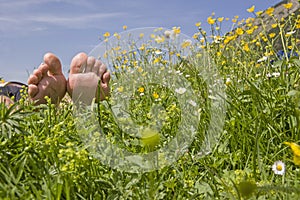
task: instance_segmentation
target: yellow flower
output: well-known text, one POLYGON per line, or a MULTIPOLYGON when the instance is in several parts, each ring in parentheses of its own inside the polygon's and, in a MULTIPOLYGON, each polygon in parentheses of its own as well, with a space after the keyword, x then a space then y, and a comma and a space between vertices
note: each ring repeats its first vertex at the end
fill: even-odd
POLYGON ((254 18, 250 18, 252 17, 246 19, 246 24, 251 24, 252 25, 253 20, 254 22, 254 18))
POLYGON ((117 88, 118 92, 123 92, 124 91, 124 87, 122 86, 117 88))
POLYGON ((145 87, 141 87, 137 90, 141 93, 143 93, 145 89, 143 88, 145 87))
POLYGON ((251 28, 251 29, 246 30, 246 33, 250 35, 253 33, 254 29, 255 28, 251 28))
POLYGON ((211 25, 214 24, 216 19, 213 19, 211 16, 207 18, 208 25, 209 24, 211 25))
POLYGON ((201 26, 201 22, 197 22, 195 25, 195 26, 200 27, 201 26))
POLYGON ((145 50, 145 44, 142 44, 140 48, 138 49, 141 50, 145 50))
POLYGON ((269 36, 271 38, 273 38, 277 35, 274 33, 270 33, 269 36))
POLYGON ((114 33, 114 37, 117 37, 115 38, 120 39, 120 35, 118 33, 114 33))
POLYGON ((153 62, 155 64, 160 62, 161 60, 161 58, 157 57, 159 58, 155 58, 153 62))
POLYGON ((266 14, 270 16, 272 16, 274 11, 274 8, 273 7, 269 7, 266 11, 266 14))
POLYGON ((271 27, 273 28, 275 28, 279 25, 277 24, 272 24, 271 27))
POLYGON ((123 27, 123 30, 127 30, 127 26, 125 24, 123 27))
POLYGON ((176 34, 174 35, 180 34, 181 30, 180 27, 174 27, 172 29, 174 34, 176 34))
POLYGON ((248 44, 246 43, 243 47, 243 49, 247 52, 251 51, 250 50, 248 44))
POLYGON ((224 17, 219 17, 217 20, 220 22, 222 22, 224 19, 224 17))
POLYGON ((155 92, 151 95, 156 99, 160 98, 159 97, 159 95, 155 92))
POLYGON ((194 38, 192 39, 198 39, 199 35, 199 33, 195 33, 192 37, 194 38))
POLYGON ((285 142, 283 143, 287 145, 291 148, 294 155, 293 161, 294 163, 295 164, 300 166, 300 146, 298 144, 291 142, 285 142))
POLYGON ((244 32, 242 28, 237 28, 236 32, 238 35, 242 35, 244 32))
POLYGON ((184 49, 191 45, 192 41, 190 40, 185 40, 181 45, 182 48, 184 49))
POLYGON ((258 16, 259 16, 264 12, 262 11, 257 11, 256 14, 258 16))
POLYGON ((107 32, 102 35, 106 38, 110 36, 110 34, 111 33, 107 32))
POLYGON ((140 33, 139 38, 143 38, 144 37, 144 33, 140 33))
POLYGON ((293 5, 293 3, 286 3, 288 4, 283 4, 283 5, 286 9, 290 9, 293 5))
POLYGON ((165 40, 166 39, 162 36, 157 36, 155 39, 156 42, 159 43, 163 43, 165 40))
POLYGON ((254 4, 253 6, 246 10, 250 13, 253 13, 255 8, 254 4))

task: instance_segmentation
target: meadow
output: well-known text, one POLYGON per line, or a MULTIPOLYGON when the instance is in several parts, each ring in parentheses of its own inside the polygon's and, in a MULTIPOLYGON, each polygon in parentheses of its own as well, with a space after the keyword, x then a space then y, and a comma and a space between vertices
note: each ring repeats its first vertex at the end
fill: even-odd
MULTIPOLYGON (((180 27, 174 27, 168 31, 158 28, 155 34, 149 36, 153 43, 137 43, 145 36, 141 32, 131 43, 137 51, 124 50, 122 43, 113 47, 104 55, 104 59, 112 55, 113 77, 111 81, 111 96, 105 100, 80 109, 67 98, 62 101, 59 106, 52 105, 50 99, 46 105, 35 106, 27 100, 25 89, 21 100, 9 107, 0 103, 0 199, 214 199, 300 199, 300 150, 299 144, 300 118, 300 78, 299 41, 300 15, 290 14, 287 19, 277 19, 274 15, 271 7, 264 12, 256 11, 254 6, 246 11, 253 14, 253 18, 241 19, 237 16, 232 19, 217 16, 213 13, 205 22, 195 22, 196 33, 189 39, 184 38, 174 51, 168 42, 181 34, 180 27), (261 14, 268 14, 272 19, 271 23, 265 24, 261 18, 261 14), (232 29, 225 34, 221 26, 225 23, 232 23, 232 29), (257 32, 258 27, 254 24, 254 17, 262 23, 262 31, 257 32), (210 31, 204 31, 200 23, 208 23, 211 27, 210 31), (154 43, 163 48, 148 48, 154 43), (123 159, 126 155, 129 160, 127 164, 123 159), (271 25, 271 31, 264 29, 271 25), (96 126, 102 127, 100 132, 96 126)), ((113 37, 117 41, 124 41, 120 34, 103 33, 103 42, 109 43, 113 37)), ((290 9, 292 4, 285 4, 285 9, 290 9)))

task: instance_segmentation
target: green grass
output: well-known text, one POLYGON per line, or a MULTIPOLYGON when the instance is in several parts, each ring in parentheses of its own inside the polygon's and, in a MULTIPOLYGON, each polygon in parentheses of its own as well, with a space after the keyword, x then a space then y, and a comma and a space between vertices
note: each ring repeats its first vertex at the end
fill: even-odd
MULTIPOLYGON (((93 148, 87 145, 84 139, 93 136, 96 144, 102 139, 94 128, 95 120, 103 129, 104 137, 111 143, 130 152, 144 154, 164 147, 175 138, 180 124, 184 119, 185 108, 180 102, 178 94, 169 88, 160 84, 154 84, 157 80, 151 80, 142 84, 138 84, 128 90, 120 77, 128 72, 127 66, 134 66, 135 57, 129 57, 130 64, 124 65, 122 70, 117 71, 111 84, 113 93, 111 99, 89 108, 88 114, 99 113, 95 115, 86 115, 74 116, 74 105, 64 101, 57 107, 49 103, 36 107, 27 102, 26 95, 17 103, 8 109, 4 104, 0 104, 0 199, 249 199, 298 199, 300 195, 300 168, 293 163, 291 150, 283 142, 299 142, 300 120, 299 70, 300 66, 299 56, 293 54, 298 52, 298 16, 291 15, 287 21, 273 21, 279 25, 275 29, 280 33, 274 37, 264 32, 260 35, 249 34, 244 31, 252 28, 252 25, 246 26, 242 35, 235 29, 226 36, 220 35, 218 20, 212 26, 212 31, 210 36, 199 27, 199 32, 195 34, 197 50, 195 50, 191 61, 169 66, 186 78, 190 84, 189 90, 196 96, 198 118, 195 138, 179 159, 170 165, 155 170, 142 173, 132 173, 103 164, 93 148), (210 121, 216 116, 211 113, 213 102, 217 97, 226 101, 225 119, 217 141, 206 155, 201 155, 210 121), (217 68, 225 94, 209 94, 209 80, 198 74, 205 73, 207 64, 203 52, 209 55, 213 64, 217 68), (127 124, 134 122, 141 130, 149 127, 159 134, 159 142, 151 146, 144 145, 136 136, 141 131, 127 124), (123 95, 127 100, 127 115, 116 118, 112 110, 116 103, 115 100, 123 95), (274 174, 271 167, 276 160, 282 160, 287 165, 284 176, 274 174), (291 52, 294 56, 279 57, 274 45, 276 41, 281 41, 285 55, 291 52), (290 27, 288 31, 296 31, 289 36, 286 27, 290 27), (215 38, 222 38, 217 42, 209 42, 215 38), (121 127, 117 120, 124 120, 121 127), (130 98, 124 94, 130 91, 130 98), (265 60, 257 62, 265 56, 265 60)), ((150 61, 146 59, 140 66, 146 66, 150 61)), ((121 66, 125 60, 117 60, 117 64, 121 66)), ((166 64, 160 60, 162 67, 166 64)))

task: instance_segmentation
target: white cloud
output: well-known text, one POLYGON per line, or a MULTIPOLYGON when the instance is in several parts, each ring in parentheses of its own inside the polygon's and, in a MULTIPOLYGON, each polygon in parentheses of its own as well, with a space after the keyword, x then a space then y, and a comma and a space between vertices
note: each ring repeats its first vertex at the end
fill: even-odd
POLYGON ((100 12, 95 12, 95 9, 89 1, 79 0, 75 1, 71 0, 21 0, 11 1, 5 0, 0 2, 1 11, 0 16, 0 31, 2 35, 9 35, 13 32, 17 32, 20 31, 24 34, 29 33, 33 31, 42 31, 52 27, 49 26, 62 26, 66 28, 70 28, 79 29, 90 27, 97 27, 98 25, 106 20, 117 17, 120 17, 125 14, 121 12, 111 12, 107 13, 99 11, 100 12), (59 9, 48 9, 46 3, 58 3, 51 6, 57 7, 59 9), (62 6, 67 4, 70 10, 67 12, 62 11, 62 6), (74 12, 69 11, 73 10, 74 12))

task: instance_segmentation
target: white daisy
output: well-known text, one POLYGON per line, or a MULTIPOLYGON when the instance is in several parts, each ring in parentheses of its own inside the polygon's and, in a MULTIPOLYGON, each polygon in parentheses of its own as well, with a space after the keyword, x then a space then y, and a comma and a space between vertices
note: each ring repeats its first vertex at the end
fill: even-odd
POLYGON ((283 175, 285 172, 285 164, 281 161, 277 161, 272 165, 272 169, 275 174, 279 175, 283 175))

